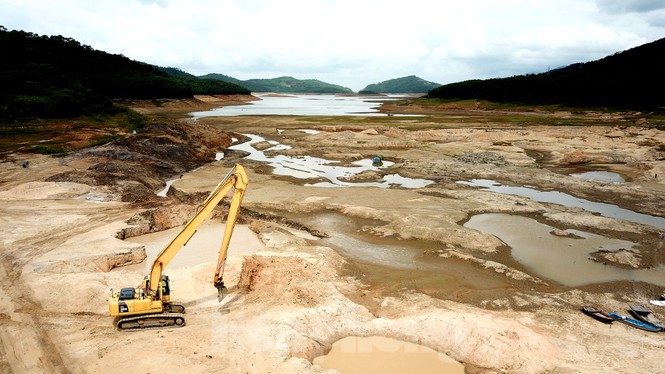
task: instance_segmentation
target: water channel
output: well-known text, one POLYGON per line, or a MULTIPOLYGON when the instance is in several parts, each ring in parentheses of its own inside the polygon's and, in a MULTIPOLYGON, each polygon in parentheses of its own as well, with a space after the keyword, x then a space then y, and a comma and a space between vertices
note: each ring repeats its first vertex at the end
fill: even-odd
POLYGON ((316 180, 323 179, 324 181, 304 185, 319 187, 374 187, 387 188, 393 185, 397 185, 406 188, 420 188, 433 183, 433 181, 422 179, 405 178, 397 174, 384 175, 383 182, 349 182, 342 180, 368 170, 388 169, 393 163, 385 160, 379 165, 373 163, 372 159, 365 159, 353 162, 353 166, 343 166, 335 165, 339 162, 303 155, 305 156, 266 155, 265 151, 277 151, 289 148, 287 146, 271 140, 272 146, 264 151, 257 150, 253 145, 266 140, 258 135, 244 134, 251 139, 247 142, 229 147, 229 149, 248 152, 246 159, 264 162, 273 167, 273 174, 292 177, 300 179, 312 179, 316 180))
POLYGON ((590 212, 598 213, 606 217, 626 220, 634 222, 653 226, 659 228, 665 228, 665 218, 640 213, 619 207, 616 205, 605 203, 592 201, 576 197, 572 195, 558 191, 541 191, 532 187, 510 186, 503 185, 493 180, 477 179, 473 179, 469 181, 458 181, 457 183, 470 186, 497 193, 527 197, 536 201, 542 202, 553 203, 569 207, 575 207, 583 209, 590 212))
MULTIPOLYGON (((664 285, 663 269, 635 270, 622 269, 589 261, 589 253, 599 250, 634 250, 635 243, 617 240, 579 231, 573 233, 582 239, 560 238, 548 233, 554 229, 527 217, 504 215, 482 215, 473 217, 465 226, 495 235, 511 247, 513 258, 535 275, 565 286, 573 287, 596 283, 625 280, 632 280, 664 285), (571 271, 557 271, 563 268, 571 271)), ((379 279, 395 282, 395 278, 404 279, 402 272, 416 271, 422 273, 419 281, 406 281, 410 286, 416 288, 448 288, 443 284, 454 284, 475 289, 500 288, 508 285, 482 276, 465 277, 462 273, 471 274, 479 273, 463 261, 436 261, 422 256, 423 252, 437 248, 438 243, 421 241, 398 241, 356 233, 361 224, 341 215, 331 214, 322 214, 308 217, 306 224, 320 227, 332 235, 321 243, 333 247, 347 258, 355 261, 379 279), (394 275, 377 268, 390 268, 398 270, 394 275)), ((357 183, 342 180, 356 173, 377 168, 389 168, 393 163, 387 162, 380 166, 372 165, 371 160, 356 161, 352 167, 333 166, 331 161, 308 156, 295 157, 278 155, 270 157, 252 145, 266 140, 258 136, 247 134, 251 140, 230 148, 249 152, 248 159, 265 162, 273 166, 275 175, 286 175, 302 179, 323 179, 327 181, 304 185, 323 187, 346 187, 355 186, 384 188, 394 184, 409 188, 421 188, 433 182, 425 180, 403 178, 396 174, 387 176, 383 182, 357 183)), ((557 191, 540 191, 531 187, 504 186, 494 181, 478 179, 459 183, 499 193, 519 195, 539 201, 555 203, 572 207, 578 207, 610 217, 624 219, 665 228, 665 219, 635 212, 610 204, 590 201, 557 191)), ((286 149, 286 146, 273 141, 270 150, 286 149)), ((595 174, 580 177, 599 177, 595 174)))

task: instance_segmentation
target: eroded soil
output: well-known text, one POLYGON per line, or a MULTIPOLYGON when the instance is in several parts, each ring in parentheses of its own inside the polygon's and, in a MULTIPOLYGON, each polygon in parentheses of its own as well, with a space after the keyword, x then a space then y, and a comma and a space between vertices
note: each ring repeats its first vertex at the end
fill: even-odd
MULTIPOLYGON (((430 117, 319 118, 275 117, 210 118, 200 122, 163 122, 151 131, 61 158, 21 154, 7 155, 0 173, 0 207, 4 230, 0 261, 0 369, 5 372, 114 372, 127 363, 134 372, 325 372, 310 361, 344 336, 384 336, 425 345, 464 363, 468 372, 657 372, 662 369, 663 336, 617 324, 606 326, 579 313, 579 306, 589 304, 624 313, 629 303, 646 303, 663 291, 658 285, 632 282, 614 282, 569 288, 538 277, 513 260, 508 249, 498 238, 461 226, 474 214, 489 212, 517 214, 537 219, 561 230, 577 229, 638 242, 641 257, 605 256, 608 266, 663 267, 662 230, 517 196, 493 194, 455 182, 477 178, 490 179, 509 185, 528 185, 607 202, 647 214, 660 215, 665 205, 665 135, 634 114, 501 112, 466 107, 429 109, 430 117), (185 328, 122 333, 113 328, 106 301, 109 289, 138 284, 144 275, 123 266, 145 260, 142 246, 121 239, 181 225, 194 214, 195 207, 236 162, 246 167, 250 182, 239 223, 248 224, 263 244, 263 249, 251 254, 230 252, 225 278, 229 293, 220 304, 211 283, 215 258, 201 259, 201 264, 167 271, 173 281, 174 296, 188 307, 185 328), (242 153, 227 150, 222 161, 214 161, 215 153, 230 147, 232 138, 245 139, 241 134, 254 134, 292 147, 279 154, 317 156, 346 164, 380 154, 395 165, 356 177, 363 181, 378 181, 388 173, 434 181, 425 188, 317 188, 293 177, 273 175, 271 166, 244 159, 242 153), (346 258, 330 239, 341 232, 369 238, 408 241, 423 249, 420 258, 446 270, 436 273, 374 265, 346 258), (570 166, 602 167, 625 175, 630 182, 618 184, 583 180, 551 171, 570 166), (154 196, 166 179, 177 178, 166 198, 154 196), (349 229, 329 222, 353 222, 349 229), (24 158, 32 161, 27 169, 19 165, 24 158)), ((154 111, 174 113, 203 103, 161 103, 154 111)), ((152 111, 150 103, 141 103, 142 111, 152 111)), ((224 217, 223 206, 213 219, 224 217)))

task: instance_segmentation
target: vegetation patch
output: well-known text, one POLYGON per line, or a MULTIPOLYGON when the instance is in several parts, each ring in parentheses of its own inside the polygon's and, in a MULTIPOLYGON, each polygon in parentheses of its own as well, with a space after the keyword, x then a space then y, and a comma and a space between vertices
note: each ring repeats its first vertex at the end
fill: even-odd
POLYGON ((665 47, 665 38, 591 62, 575 64, 538 74, 529 74, 504 78, 498 78, 483 80, 471 80, 444 85, 429 91, 428 97, 444 99, 479 99, 505 103, 523 103, 531 105, 543 105, 556 104, 574 107, 584 107, 630 109, 647 109, 662 112, 665 105, 664 96, 644 87, 665 87, 665 58, 662 51, 665 47))
POLYGON ((0 91, 0 123, 19 122, 32 119, 69 118, 99 114, 113 114, 115 110, 112 99, 128 98, 137 99, 180 98, 191 97, 195 94, 250 94, 249 90, 234 84, 211 80, 201 80, 197 78, 181 78, 168 75, 152 65, 132 60, 122 55, 109 54, 81 44, 73 39, 60 36, 43 36, 22 31, 10 31, 0 26, 0 91))

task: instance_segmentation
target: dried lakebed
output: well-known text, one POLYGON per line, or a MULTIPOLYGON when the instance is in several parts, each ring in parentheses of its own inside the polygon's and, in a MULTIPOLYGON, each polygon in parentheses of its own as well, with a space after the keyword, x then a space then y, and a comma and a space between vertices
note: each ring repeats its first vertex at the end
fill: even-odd
MULTIPOLYGON (((356 228, 364 225, 340 214, 311 214, 300 220, 302 224, 330 234, 322 243, 336 249, 351 261, 350 271, 362 272, 372 284, 392 283, 420 290, 429 290, 425 293, 436 296, 460 287, 477 290, 511 288, 511 282, 502 281, 495 276, 485 276, 485 270, 470 262, 449 256, 446 246, 439 242, 422 240, 405 241, 394 238, 377 238, 370 235, 358 235, 356 228), (409 271, 420 274, 417 278, 406 281, 409 271), (393 269, 396 273, 392 274, 385 269, 393 269)), ((507 214, 472 216, 464 226, 493 235, 511 248, 510 254, 522 270, 546 281, 566 287, 573 287, 618 281, 640 281, 663 286, 663 267, 632 270, 605 264, 591 256, 595 252, 619 253, 623 252, 640 257, 637 243, 609 238, 577 230, 568 230, 568 237, 558 237, 549 233, 555 229, 529 218, 507 214), (564 267, 570 271, 559 272, 559 267, 564 267), (544 261, 551 257, 560 261, 544 261)), ((387 171, 396 164, 387 160, 381 165, 375 165, 368 159, 353 162, 351 166, 338 166, 332 161, 307 155, 291 156, 278 154, 292 147, 252 134, 242 134, 250 139, 229 149, 246 153, 244 158, 269 165, 274 175, 283 175, 302 180, 325 180, 317 183, 302 183, 306 187, 376 187, 387 188, 394 185, 412 189, 419 189, 431 184, 431 180, 407 178, 392 174, 382 182, 348 182, 355 175, 374 170, 387 171)), ((623 209, 611 204, 593 202, 556 191, 540 191, 532 187, 504 186, 494 181, 477 179, 458 183, 497 193, 510 194, 527 197, 536 201, 558 204, 569 207, 578 207, 603 214, 613 218, 627 219, 659 226, 665 219, 623 209)), ((297 129, 307 135, 321 134, 319 130, 297 129)), ((499 260, 509 267, 516 264, 499 260)), ((381 225, 375 222, 367 226, 381 225)))

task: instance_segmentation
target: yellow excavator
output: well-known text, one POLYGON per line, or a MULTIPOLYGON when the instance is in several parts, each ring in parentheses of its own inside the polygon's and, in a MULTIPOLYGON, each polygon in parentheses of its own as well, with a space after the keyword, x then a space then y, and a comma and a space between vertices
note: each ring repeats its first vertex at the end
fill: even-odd
POLYGON ((213 283, 217 289, 220 297, 224 288, 223 275, 229 244, 248 182, 246 173, 241 165, 236 164, 215 188, 199 208, 195 215, 160 253, 154 261, 150 272, 138 287, 127 287, 111 293, 109 300, 109 311, 111 316, 116 317, 116 327, 120 330, 138 330, 147 328, 180 327, 185 325, 185 309, 184 305, 172 302, 170 298, 171 291, 168 277, 162 272, 174 257, 196 232, 197 228, 205 221, 229 190, 233 188, 233 193, 214 276, 213 283))

